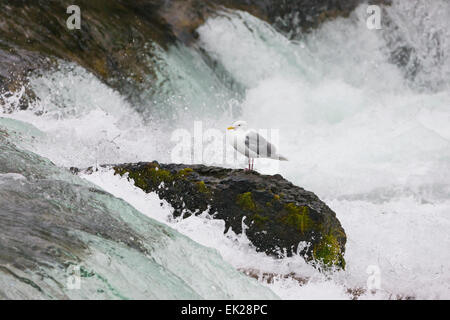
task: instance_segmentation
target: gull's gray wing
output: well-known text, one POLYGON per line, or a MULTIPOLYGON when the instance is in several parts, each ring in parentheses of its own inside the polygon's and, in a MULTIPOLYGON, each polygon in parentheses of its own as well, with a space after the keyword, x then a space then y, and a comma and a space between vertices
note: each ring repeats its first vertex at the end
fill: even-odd
POLYGON ((277 151, 275 146, 268 141, 261 135, 255 131, 247 131, 245 138, 245 143, 246 149, 245 147, 246 156, 252 157, 252 153, 258 157, 265 158, 271 158, 277 156, 277 151))

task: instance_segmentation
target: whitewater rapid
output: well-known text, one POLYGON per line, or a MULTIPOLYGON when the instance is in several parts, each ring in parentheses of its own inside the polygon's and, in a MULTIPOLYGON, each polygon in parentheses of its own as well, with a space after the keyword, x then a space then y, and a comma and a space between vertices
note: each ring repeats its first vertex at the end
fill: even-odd
MULTIPOLYGON (((260 282, 282 298, 295 299, 319 298, 348 299, 354 297, 347 290, 367 287, 367 267, 376 266, 380 269, 381 287, 374 295, 366 291, 359 299, 413 298, 450 298, 450 82, 450 22, 450 4, 444 1, 396 1, 382 12, 385 22, 383 30, 367 30, 365 7, 361 6, 347 18, 339 18, 325 23, 317 30, 307 35, 300 34, 291 39, 279 33, 266 23, 244 12, 223 12, 198 28, 198 40, 194 47, 172 46, 166 51, 157 48, 152 52, 158 54, 156 93, 150 97, 148 106, 134 106, 87 71, 78 66, 61 62, 59 69, 40 76, 31 76, 30 84, 40 100, 30 110, 17 110, 18 96, 7 99, 3 109, 15 111, 1 116, 33 124, 38 130, 19 142, 23 147, 49 159, 60 167, 86 167, 98 164, 156 160, 169 163, 174 143, 170 137, 175 129, 193 130, 193 121, 202 121, 203 127, 222 130, 236 118, 246 119, 253 128, 278 129, 281 138, 280 151, 291 160, 281 164, 277 171, 292 182, 316 193, 335 211, 347 234, 346 270, 329 275, 321 275, 298 257, 276 260, 255 252, 244 235, 224 234, 222 222, 209 219, 207 214, 182 220, 169 220, 171 208, 151 194, 147 195, 128 182, 107 171, 83 177, 116 196, 123 199, 140 212, 170 226, 202 245, 216 249, 225 260, 236 269, 251 269, 283 275, 294 273, 309 280, 301 285, 295 279, 279 277, 272 283, 260 282), (393 55, 403 47, 412 48, 407 63, 400 65, 393 55), (199 48, 217 63, 214 68, 205 62, 199 48)), ((265 167, 262 160, 255 164, 264 173, 275 173, 265 167)))

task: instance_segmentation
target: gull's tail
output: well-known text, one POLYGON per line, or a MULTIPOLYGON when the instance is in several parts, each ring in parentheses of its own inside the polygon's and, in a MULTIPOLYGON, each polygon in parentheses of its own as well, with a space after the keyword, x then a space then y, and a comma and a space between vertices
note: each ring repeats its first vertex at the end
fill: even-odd
POLYGON ((281 155, 278 155, 278 160, 283 161, 287 161, 289 160, 285 157, 281 155))

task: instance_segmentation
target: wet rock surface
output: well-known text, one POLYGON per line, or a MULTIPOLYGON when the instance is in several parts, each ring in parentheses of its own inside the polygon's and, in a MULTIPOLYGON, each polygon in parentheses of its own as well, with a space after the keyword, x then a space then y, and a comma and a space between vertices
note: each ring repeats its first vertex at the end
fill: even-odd
POLYGON ((237 234, 244 232, 257 251, 278 257, 290 256, 297 253, 309 261, 319 262, 318 266, 345 266, 344 256, 346 239, 346 234, 334 212, 312 192, 296 186, 279 175, 262 175, 257 172, 200 165, 164 164, 151 162, 144 163, 113 165, 115 173, 133 180, 136 186, 147 192, 155 192, 174 207, 174 217, 187 217, 193 214, 199 214, 208 209, 214 219, 225 220, 226 232, 231 228, 237 234))

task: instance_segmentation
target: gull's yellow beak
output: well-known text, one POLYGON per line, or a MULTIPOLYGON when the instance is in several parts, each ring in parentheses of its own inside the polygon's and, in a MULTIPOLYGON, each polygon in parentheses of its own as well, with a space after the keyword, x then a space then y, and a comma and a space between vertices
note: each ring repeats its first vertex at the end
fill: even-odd
POLYGON ((232 126, 231 126, 226 129, 228 130, 233 130, 236 128, 232 126))

